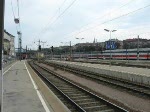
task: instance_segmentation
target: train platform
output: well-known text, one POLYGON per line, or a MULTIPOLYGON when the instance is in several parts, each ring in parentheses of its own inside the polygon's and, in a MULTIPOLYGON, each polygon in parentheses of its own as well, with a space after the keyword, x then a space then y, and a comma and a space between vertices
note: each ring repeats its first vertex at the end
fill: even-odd
POLYGON ((50 110, 47 104, 42 95, 38 89, 31 76, 29 72, 27 67, 26 66, 25 61, 17 61, 4 68, 3 89, 3 112, 50 112, 50 110))
POLYGON ((143 84, 150 85, 150 69, 144 68, 128 67, 109 65, 99 64, 95 64, 85 63, 77 62, 61 61, 52 60, 48 60, 46 61, 62 65, 69 66, 73 67, 78 68, 92 72, 99 73, 101 74, 110 76, 123 79, 128 80, 139 83, 143 84))

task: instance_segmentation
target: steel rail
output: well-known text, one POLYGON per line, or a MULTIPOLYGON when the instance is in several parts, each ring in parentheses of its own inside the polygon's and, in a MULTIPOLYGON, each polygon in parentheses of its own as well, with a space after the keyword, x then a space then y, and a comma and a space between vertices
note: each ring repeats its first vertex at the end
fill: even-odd
POLYGON ((139 94, 139 95, 143 95, 149 97, 150 97, 150 87, 141 85, 140 84, 132 83, 122 79, 116 79, 113 77, 103 76, 99 74, 87 71, 77 68, 67 66, 55 64, 53 64, 55 63, 51 64, 48 62, 42 62, 51 66, 56 66, 61 69, 64 69, 64 67, 66 71, 72 72, 79 75, 83 77, 87 77, 88 79, 98 81, 100 83, 105 82, 103 83, 111 84, 111 86, 113 85, 118 87, 127 89, 135 92, 139 94))
POLYGON ((45 79, 43 80, 47 82, 50 84, 58 91, 60 92, 58 93, 60 93, 68 100, 72 103, 73 103, 74 106, 76 106, 76 109, 81 112, 87 112, 84 110, 72 100, 65 94, 56 86, 50 81, 49 80, 46 76, 42 75, 43 74, 30 63, 30 65, 32 68, 32 69, 36 71, 36 74, 37 72, 39 76, 43 78, 41 79, 45 79))
MULTIPOLYGON (((104 99, 86 90, 81 87, 80 87, 77 85, 62 77, 58 74, 53 71, 50 70, 46 68, 36 64, 36 66, 40 67, 40 68, 49 73, 55 76, 61 80, 62 80, 71 85, 75 88, 77 88, 81 91, 84 91, 85 92, 92 97, 96 98, 97 99, 101 102, 102 102, 108 106, 114 109, 115 111, 120 112, 120 111, 122 112, 126 112, 128 111, 124 109, 104 99)), ((51 82, 50 82, 48 78, 42 74, 42 71, 40 71, 34 67, 34 66, 30 64, 33 69, 41 76, 46 80, 48 80, 46 81, 50 83, 48 84, 50 84, 55 88, 63 95, 66 96, 64 97, 68 99, 66 100, 69 100, 74 106, 75 104, 76 109, 80 112, 80 111, 82 112, 86 112, 86 110, 84 109, 79 105, 75 102, 67 95, 61 90, 57 87, 56 86, 56 85, 51 82)))

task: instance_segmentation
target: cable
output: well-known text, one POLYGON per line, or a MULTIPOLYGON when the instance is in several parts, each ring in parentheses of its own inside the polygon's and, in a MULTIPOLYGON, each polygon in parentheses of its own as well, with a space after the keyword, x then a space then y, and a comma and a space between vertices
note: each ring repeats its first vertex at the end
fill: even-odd
POLYGON ((15 17, 15 13, 13 7, 12 0, 11 1, 11 6, 14 19, 16 25, 15 25, 18 36, 18 40, 19 38, 18 43, 18 48, 20 48, 20 54, 21 52, 22 47, 22 43, 21 34, 19 37, 19 33, 23 34, 21 32, 20 16, 19 5, 19 0, 17 0, 17 5, 16 6, 18 9, 18 18, 15 17), (19 19, 19 23, 18 21, 19 19), (17 20, 17 21, 16 22, 16 20, 17 20))
MULTIPOLYGON (((106 16, 113 12, 114 14, 114 11, 118 11, 120 9, 128 5, 134 1, 136 0, 132 0, 128 2, 129 3, 124 4, 118 8, 113 10, 113 11, 111 11, 107 13, 102 16, 95 19, 95 20, 100 19, 101 19, 106 16)), ((86 26, 87 26, 92 23, 94 22, 90 22, 86 24, 82 26, 81 26, 80 30, 81 29, 86 26)), ((70 34, 74 33, 72 32, 70 33, 68 34, 70 34)), ((67 33, 66 35, 68 35, 67 33)))
POLYGON ((20 13, 19 8, 19 0, 17 0, 17 4, 18 10, 18 16, 20 19, 19 11, 20 13))
POLYGON ((117 17, 112 19, 99 24, 93 27, 91 27, 79 32, 80 33, 75 34, 77 35, 90 29, 92 29, 98 26, 100 26, 107 23, 115 20, 121 18, 130 14, 132 14, 138 11, 146 8, 150 6, 150 4, 148 5, 143 7, 136 10, 130 12, 117 17))
MULTIPOLYGON (((51 20, 56 16, 57 12, 59 12, 59 11, 63 5, 64 5, 67 0, 64 0, 58 9, 55 13, 50 19, 51 20)), ((49 24, 48 22, 47 24, 49 24)), ((52 21, 50 21, 50 22, 51 22, 52 21)), ((47 26, 47 25, 46 24, 46 26, 47 26)))
POLYGON ((19 4, 19 0, 17 0, 18 13, 19 25, 20 32, 21 32, 21 28, 20 19, 20 11, 19 4))
MULTIPOLYGON (((73 0, 75 1, 71 2, 71 4, 58 16, 50 25, 54 24, 66 11, 78 0, 73 0)), ((48 28, 44 28, 43 31, 40 32, 46 32, 44 31, 48 30, 48 28)))
POLYGON ((51 19, 52 21, 53 19, 57 14, 57 12, 59 12, 61 8, 62 6, 63 8, 63 6, 67 0, 64 0, 57 10, 56 11, 53 16, 49 19, 49 20, 51 21, 47 23, 38 34, 39 35, 44 32, 49 25, 50 24, 52 23, 51 19))
MULTIPOLYGON (((67 0, 64 0, 60 6, 55 13, 49 20, 53 20, 53 19, 56 15, 58 11, 59 13, 60 8, 64 5, 67 0)), ((49 23, 50 25, 52 21, 50 21, 50 23, 49 21, 41 31, 39 34, 43 32, 46 28, 47 26, 48 28, 49 23)))
POLYGON ((60 6, 59 9, 64 5, 67 0, 64 0, 60 6))
MULTIPOLYGON (((20 24, 16 25, 16 31, 18 31, 16 32, 21 31, 20 16, 19 5, 19 0, 17 0, 18 15, 19 23, 20 24), (18 27, 17 28, 17 26, 18 26, 18 27)), ((14 19, 16 19, 16 18, 13 6, 12 1, 12 0, 11 1, 11 7, 14 19)))
MULTIPOLYGON (((96 20, 99 19, 101 19, 106 16, 110 14, 115 12, 116 11, 117 11, 122 8, 128 5, 134 1, 136 0, 132 0, 127 3, 123 5, 116 9, 114 9, 114 10, 107 13, 100 17, 96 18, 96 20)), ((82 28, 86 26, 87 26, 92 23, 91 21, 91 23, 87 23, 87 24, 81 27, 82 28)))
POLYGON ((74 0, 62 13, 55 19, 55 22, 54 20, 52 24, 55 23, 66 11, 78 0, 74 0))
POLYGON ((12 0, 11 1, 11 4, 12 12, 15 19, 15 15, 12 3, 12 0))

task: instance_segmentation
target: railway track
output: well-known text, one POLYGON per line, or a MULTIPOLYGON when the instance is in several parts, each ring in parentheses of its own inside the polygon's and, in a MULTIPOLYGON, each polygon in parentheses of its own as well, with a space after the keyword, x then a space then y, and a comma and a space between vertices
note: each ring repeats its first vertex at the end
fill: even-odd
MULTIPOLYGON (((149 68, 150 70, 150 65, 148 64, 134 64, 122 62, 111 62, 111 65, 120 66, 131 67, 144 68, 149 68)), ((87 63, 96 64, 101 64, 110 65, 110 62, 106 61, 105 63, 105 61, 99 62, 101 61, 96 62, 98 61, 72 61, 75 62, 87 63)))
POLYGON ((127 91, 130 93, 137 95, 141 97, 148 98, 150 98, 150 87, 148 86, 142 85, 135 83, 129 82, 125 80, 118 79, 111 77, 110 77, 103 75, 87 71, 77 68, 72 68, 74 67, 60 65, 52 63, 44 62, 42 62, 49 65, 55 67, 59 68, 63 70, 65 69, 65 70, 73 73, 78 75, 82 77, 88 78, 88 79, 96 81, 96 82, 111 86, 112 88, 112 86, 119 89, 127 91))
POLYGON ((102 98, 86 90, 71 82, 65 79, 53 71, 50 70, 37 64, 38 63, 29 62, 30 65, 36 72, 45 82, 48 86, 57 96, 70 110, 72 112, 126 112, 128 111, 124 109, 102 98))

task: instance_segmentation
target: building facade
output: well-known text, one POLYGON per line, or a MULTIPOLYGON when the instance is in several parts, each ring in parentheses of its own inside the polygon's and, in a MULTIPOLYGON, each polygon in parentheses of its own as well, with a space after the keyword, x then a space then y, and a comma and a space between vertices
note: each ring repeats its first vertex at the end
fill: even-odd
POLYGON ((140 39, 136 38, 132 38, 134 39, 129 39, 123 40, 123 48, 126 49, 130 49, 137 48, 139 45, 139 48, 150 48, 150 40, 146 39, 138 38, 140 39))
POLYGON ((14 36, 6 31, 7 30, 4 30, 4 34, 3 47, 3 51, 4 55, 15 56, 15 49, 14 42, 15 36, 14 36))

